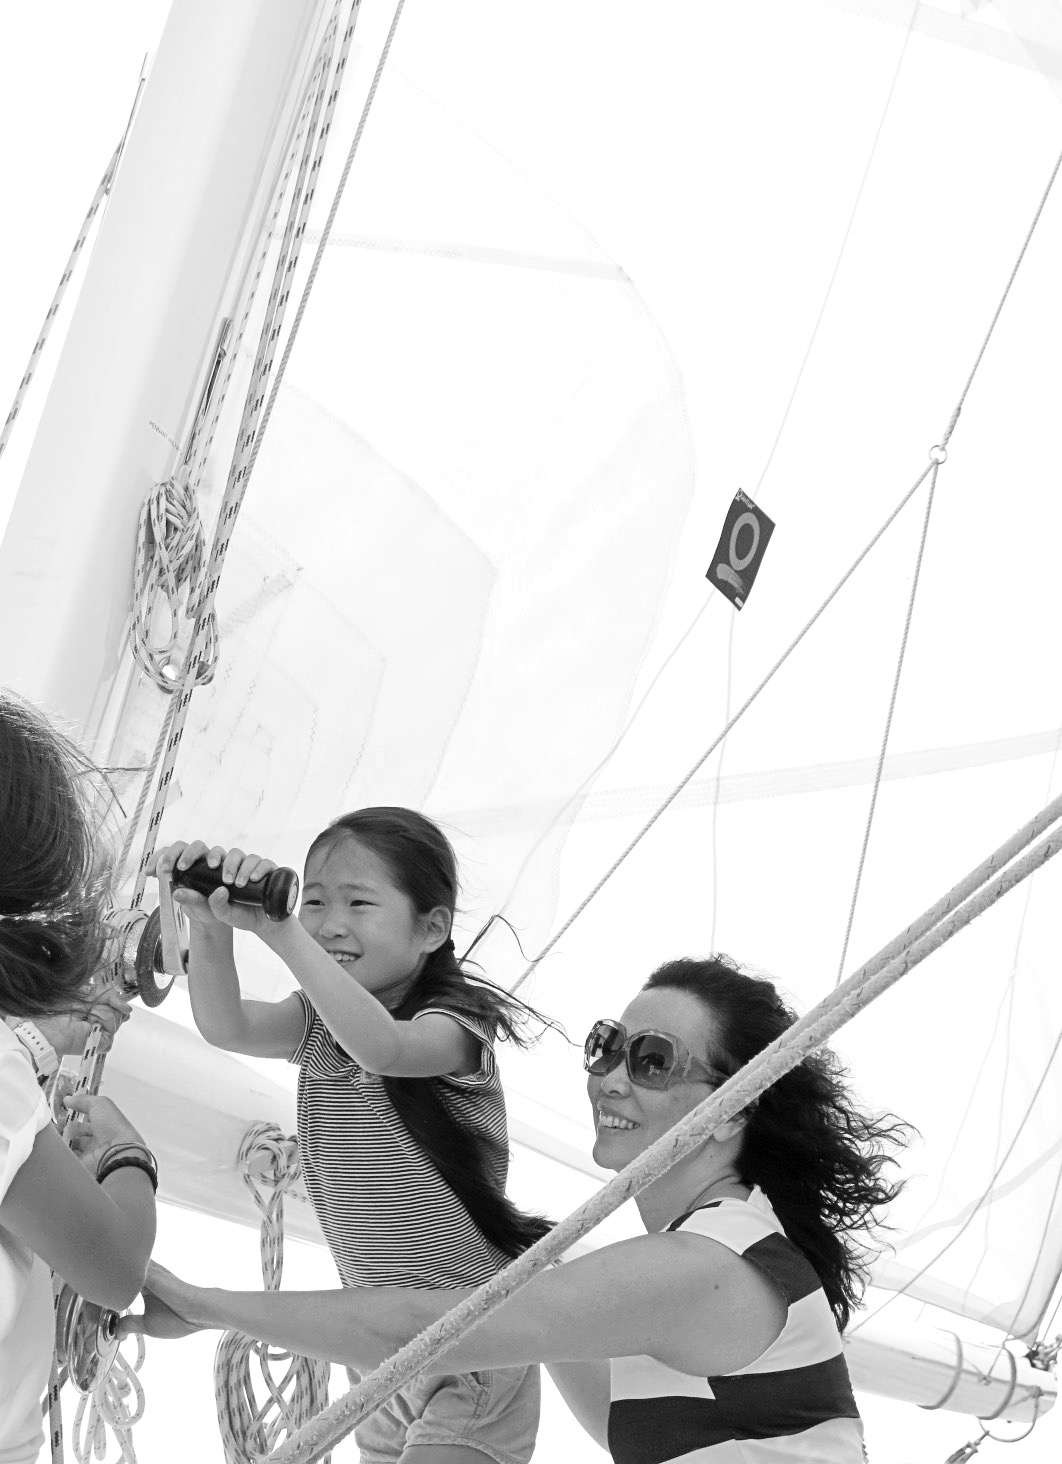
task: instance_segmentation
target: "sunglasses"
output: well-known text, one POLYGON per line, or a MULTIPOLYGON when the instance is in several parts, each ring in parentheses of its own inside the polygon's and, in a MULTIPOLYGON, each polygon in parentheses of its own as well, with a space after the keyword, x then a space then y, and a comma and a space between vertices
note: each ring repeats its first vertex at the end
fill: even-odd
POLYGON ((584 1046, 584 1069, 593 1076, 605 1076, 624 1059, 628 1076, 633 1085, 661 1091, 681 1081, 700 1081, 720 1086, 726 1079, 725 1075, 711 1068, 690 1054, 683 1042, 677 1036, 657 1031, 642 1031, 629 1036, 622 1024, 609 1020, 599 1020, 591 1029, 584 1046))

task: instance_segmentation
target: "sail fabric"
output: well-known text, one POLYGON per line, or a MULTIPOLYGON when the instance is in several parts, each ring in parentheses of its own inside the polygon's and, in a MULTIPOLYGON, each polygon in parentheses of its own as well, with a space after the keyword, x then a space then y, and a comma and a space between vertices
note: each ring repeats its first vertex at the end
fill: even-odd
MULTIPOLYGON (((1030 44, 984 8, 765 1, 737 6, 542 3, 530 11, 458 0, 404 17, 265 439, 218 597, 223 657, 214 685, 195 694, 162 838, 205 836, 298 864, 313 833, 343 809, 380 802, 421 806, 454 838, 463 870, 462 937, 502 910, 531 954, 590 890, 762 680, 927 465, 962 392, 1048 176, 1060 134, 1050 34, 1030 44), (739 615, 703 579, 728 503, 742 487, 778 525, 752 595, 739 615)), ((1056 261, 1062 198, 1051 198, 979 371, 938 475, 877 805, 844 969, 856 968, 1059 791, 1057 403, 1062 382, 1056 261)), ((529 994, 579 1038, 594 1018, 618 1015, 641 979, 663 959, 721 948, 774 976, 803 1010, 836 981, 927 506, 928 480, 734 729, 537 971, 529 994)), ((1062 1266, 1057 871, 1049 866, 852 1024, 838 1042, 866 1099, 916 1125, 880 1283, 1023 1337, 1037 1329, 1062 1266)), ((507 1079, 564 1132, 585 1103, 577 1061, 559 1040, 507 1061, 507 1079)), ((379 49, 369 8, 308 239, 312 248, 379 49)), ((152 748, 165 699, 144 686, 128 699, 110 760, 135 766, 152 748)), ((514 981, 526 962, 510 932, 496 926, 476 952, 494 977, 514 981)), ((201 496, 216 506, 240 396, 235 384, 201 496)), ((287 978, 248 950, 249 989, 276 995, 287 978)))

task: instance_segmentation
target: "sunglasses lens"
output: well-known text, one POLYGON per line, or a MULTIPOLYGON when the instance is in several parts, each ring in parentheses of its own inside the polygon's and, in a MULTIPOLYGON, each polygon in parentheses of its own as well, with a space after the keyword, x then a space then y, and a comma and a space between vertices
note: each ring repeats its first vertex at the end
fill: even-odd
POLYGON ((666 1088, 677 1066, 677 1056, 674 1045, 665 1034, 644 1033, 633 1039, 630 1046, 628 1058, 630 1076, 634 1082, 648 1088, 666 1088))
POLYGON ((625 1037, 624 1030, 616 1024, 606 1021, 600 1021, 595 1024, 587 1038, 584 1049, 584 1069, 591 1074, 601 1076, 610 1072, 622 1054, 625 1037))

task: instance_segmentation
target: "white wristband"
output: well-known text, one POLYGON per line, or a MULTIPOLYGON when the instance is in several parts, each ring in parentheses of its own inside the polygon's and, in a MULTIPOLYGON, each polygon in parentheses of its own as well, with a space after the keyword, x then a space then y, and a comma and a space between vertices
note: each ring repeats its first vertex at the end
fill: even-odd
POLYGON ((39 1078, 49 1078, 58 1070, 59 1064, 58 1054, 39 1029, 29 1020, 21 1020, 11 1028, 13 1033, 28 1052, 39 1078))

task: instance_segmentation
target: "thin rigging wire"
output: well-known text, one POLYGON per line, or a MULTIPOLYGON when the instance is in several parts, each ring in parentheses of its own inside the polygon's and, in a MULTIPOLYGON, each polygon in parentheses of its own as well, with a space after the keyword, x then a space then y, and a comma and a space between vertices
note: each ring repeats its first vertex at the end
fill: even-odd
POLYGON ((809 340, 773 443, 757 483, 755 495, 757 499, 778 447, 799 389, 830 299, 843 259, 889 112, 921 2, 914 0, 910 17, 891 82, 837 255, 809 340))
POLYGON ((539 962, 553 949, 613 875, 687 785, 755 701, 844 587, 933 469, 931 462, 918 477, 803 627, 721 732, 671 791, 575 910, 551 938, 510 989, 515 992, 531 974, 539 962))
POLYGON ((907 609, 871 794, 868 812, 838 967, 835 986, 839 984, 842 978, 857 906, 871 833, 883 772, 918 588, 940 464, 935 462, 932 471, 921 535, 917 552, 907 609))
MULTIPOLYGON (((712 922, 709 949, 715 952, 718 910, 718 829, 719 797, 724 759, 727 747, 727 738, 725 734, 720 745, 716 774, 716 793, 712 807, 712 922)), ((737 620, 736 613, 731 616, 730 632, 728 639, 726 683, 725 718, 729 722, 731 711, 734 640, 737 620)))
POLYGON ((955 1245, 981 1211, 981 1207, 990 1196, 1020 1137, 1062 1045, 1062 1029, 1056 1038, 1025 1113, 1017 1127, 1004 1155, 995 1167, 987 1185, 974 1203, 963 1223, 938 1251, 879 1306, 860 1321, 848 1327, 848 1335, 853 1335, 877 1317, 900 1297, 908 1292, 913 1285, 955 1245))

